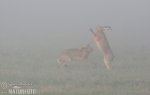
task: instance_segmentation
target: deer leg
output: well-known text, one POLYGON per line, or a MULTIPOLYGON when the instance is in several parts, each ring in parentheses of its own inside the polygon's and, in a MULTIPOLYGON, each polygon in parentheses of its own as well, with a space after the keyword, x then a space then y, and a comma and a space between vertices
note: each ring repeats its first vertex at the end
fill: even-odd
POLYGON ((104 61, 105 65, 108 70, 111 70, 111 66, 110 61, 107 57, 104 57, 104 61))

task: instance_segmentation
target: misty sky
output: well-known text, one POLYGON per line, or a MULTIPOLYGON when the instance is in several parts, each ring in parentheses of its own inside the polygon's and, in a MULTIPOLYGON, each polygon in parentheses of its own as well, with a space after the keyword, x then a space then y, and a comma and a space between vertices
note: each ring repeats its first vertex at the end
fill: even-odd
POLYGON ((112 27, 113 31, 109 33, 106 33, 110 40, 110 42, 124 42, 125 44, 132 43, 141 43, 148 44, 149 37, 150 33, 149 29, 150 21, 150 5, 149 7, 150 1, 148 0, 0 0, 0 42, 3 43, 7 42, 9 44, 13 42, 19 43, 26 42, 24 43, 32 42, 41 43, 46 42, 50 44, 56 42, 57 44, 65 42, 81 42, 86 43, 91 40, 91 35, 89 31, 89 27, 95 28, 96 25, 108 25, 112 27))

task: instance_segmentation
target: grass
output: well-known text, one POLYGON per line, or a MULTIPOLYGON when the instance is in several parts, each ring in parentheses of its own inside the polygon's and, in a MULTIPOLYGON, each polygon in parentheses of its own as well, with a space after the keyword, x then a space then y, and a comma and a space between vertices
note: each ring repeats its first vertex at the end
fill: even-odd
MULTIPOLYGON (((32 50, 18 50, 14 51, 13 49, 10 53, 10 50, 9 52, 4 49, 2 54, 0 56, 0 79, 1 81, 12 82, 22 81, 27 82, 31 82, 33 87, 37 89, 39 95, 150 95, 150 75, 149 77, 150 64, 148 64, 150 61, 147 57, 148 53, 147 52, 139 51, 138 49, 131 53, 132 52, 120 51, 116 52, 115 57, 115 59, 112 64, 113 67, 111 71, 108 71, 103 63, 102 57, 95 52, 91 55, 89 60, 88 61, 78 62, 71 62, 68 67, 64 67, 61 65, 56 63, 57 54, 59 53, 55 52, 51 52, 47 49, 36 50, 30 49, 32 50)), ((0 87, 0 91, 3 91, 2 87, 1 89, 0 87)))

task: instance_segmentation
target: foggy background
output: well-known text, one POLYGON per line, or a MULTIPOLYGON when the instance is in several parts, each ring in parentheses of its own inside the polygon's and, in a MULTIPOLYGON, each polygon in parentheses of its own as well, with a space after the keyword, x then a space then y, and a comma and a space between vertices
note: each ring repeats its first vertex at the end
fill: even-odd
MULTIPOLYGON (((94 28, 98 25, 107 25, 112 27, 112 32, 105 32, 115 56, 114 68, 117 69, 111 74, 113 75, 104 72, 106 68, 102 65, 101 72, 97 71, 93 71, 93 73, 104 75, 104 79, 109 77, 115 79, 116 77, 119 79, 124 79, 124 77, 130 80, 138 78, 139 79, 147 80, 149 84, 149 77, 147 77, 149 73, 149 60, 148 60, 150 53, 150 31, 149 27, 150 23, 150 5, 149 7, 150 1, 148 0, 0 0, 0 65, 0 76, 2 80, 7 81, 10 77, 13 80, 25 79, 31 80, 34 75, 36 79, 47 78, 47 75, 51 76, 50 79, 55 79, 55 74, 60 75, 60 71, 54 72, 57 68, 58 64, 56 63, 56 59, 63 50, 74 47, 81 47, 89 43, 92 39, 93 35, 90 33, 89 28, 94 28), (125 77, 123 72, 127 73, 125 77), (138 63, 137 67, 134 68, 137 63, 138 63), (123 71, 118 71, 122 69, 124 67, 123 71), (130 73, 132 77, 128 76, 130 73), (132 67, 135 69, 131 69, 132 67), (30 73, 27 71, 31 71, 30 73), (137 74, 137 76, 133 75, 137 74), (120 62, 118 61, 123 60, 120 62), (120 72, 117 74, 115 73, 120 72), (122 75, 122 77, 119 76, 122 75)), ((74 69, 73 74, 77 71, 74 69)), ((95 43, 91 46, 95 47, 95 43)), ((75 68, 78 68, 79 63, 75 68)), ((89 67, 84 69, 88 70, 89 67)), ((86 75, 85 78, 90 76, 86 75)), ((94 48, 96 52, 96 48, 94 48)))
POLYGON ((65 0, 61 1, 53 0, 46 0, 42 1, 38 0, 30 0, 32 1, 24 0, 15 0, 11 1, 5 0, 0 0, 0 35, 1 47, 7 44, 8 45, 13 46, 16 44, 20 45, 23 44, 38 44, 47 45, 51 46, 50 50, 54 49, 51 47, 59 46, 63 44, 77 42, 72 44, 82 45, 79 42, 86 43, 90 40, 92 35, 90 34, 89 29, 90 27, 95 28, 96 25, 107 25, 111 26, 113 30, 111 33, 107 33, 110 39, 113 44, 118 44, 122 46, 133 44, 144 45, 148 44, 150 32, 149 34, 149 27, 150 23, 149 19, 150 15, 149 6, 148 4, 150 3, 148 0, 130 0, 123 1, 117 0, 113 1, 109 0, 73 0, 65 0))

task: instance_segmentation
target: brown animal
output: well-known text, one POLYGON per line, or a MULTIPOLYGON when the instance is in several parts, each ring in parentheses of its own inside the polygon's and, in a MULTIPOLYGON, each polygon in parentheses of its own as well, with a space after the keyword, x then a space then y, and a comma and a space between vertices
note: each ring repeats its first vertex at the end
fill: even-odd
POLYGON ((112 30, 110 26, 99 26, 96 28, 96 32, 94 32, 91 28, 90 30, 94 36, 94 40, 96 44, 98 49, 99 49, 102 54, 104 58, 104 62, 107 69, 110 70, 111 68, 111 64, 110 64, 114 57, 110 47, 107 39, 104 33, 104 31, 108 31, 112 30))
POLYGON ((85 46, 80 48, 72 48, 68 49, 63 52, 62 53, 58 59, 57 58, 57 63, 64 64, 65 66, 67 62, 68 63, 72 61, 80 61, 88 59, 88 57, 93 50, 93 48, 89 45, 91 44, 89 44, 85 46))

